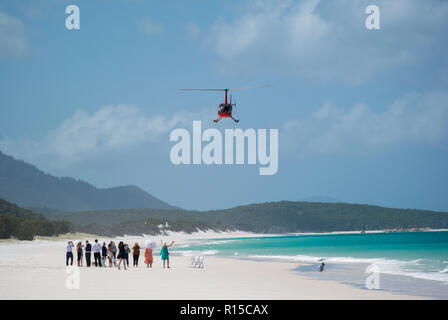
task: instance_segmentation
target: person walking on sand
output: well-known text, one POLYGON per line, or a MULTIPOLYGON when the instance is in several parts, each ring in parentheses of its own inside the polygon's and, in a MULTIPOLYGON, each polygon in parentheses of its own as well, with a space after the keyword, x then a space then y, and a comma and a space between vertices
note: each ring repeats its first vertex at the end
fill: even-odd
POLYGON ((106 244, 104 241, 101 248, 101 252, 102 266, 105 267, 106 267, 106 259, 108 254, 108 250, 106 246, 106 244))
POLYGON ((132 249, 133 261, 133 265, 134 267, 138 267, 138 263, 140 252, 140 247, 138 243, 136 242, 133 247, 132 249))
POLYGON ((102 248, 100 244, 98 243, 98 239, 95 239, 95 242, 92 249, 93 249, 94 255, 94 263, 95 267, 102 267, 101 262, 101 254, 102 248))
POLYGON ((160 254, 161 254, 161 258, 163 262, 163 268, 165 268, 165 261, 167 265, 167 268, 170 268, 169 263, 169 255, 168 248, 172 246, 174 243, 174 241, 172 241, 170 245, 167 245, 167 243, 162 243, 162 239, 161 242, 162 248, 160 254))
POLYGON ((129 267, 129 255, 130 251, 129 247, 127 243, 125 243, 124 246, 125 254, 125 258, 127 267, 129 267))
POLYGON ((76 248, 77 254, 77 261, 78 267, 82 267, 83 265, 83 246, 81 241, 80 240, 77 244, 77 250, 76 248))
POLYGON ((147 266, 147 268, 151 267, 152 269, 153 259, 153 254, 152 249, 148 248, 145 248, 145 263, 147 266))
POLYGON ((92 247, 88 240, 86 240, 85 251, 86 263, 87 267, 90 267, 91 263, 91 251, 92 247))
POLYGON ((68 241, 68 242, 66 246, 66 266, 70 265, 69 264, 69 258, 71 262, 70 263, 71 267, 73 264, 73 254, 72 250, 74 247, 74 245, 72 241, 68 241))
POLYGON ((126 267, 125 247, 123 242, 121 240, 118 245, 118 257, 119 261, 118 264, 118 268, 120 271, 120 266, 123 261, 124 270, 127 270, 126 267))
POLYGON ((117 266, 116 258, 113 251, 114 246, 113 241, 111 241, 108 246, 108 251, 109 267, 116 266, 117 266))
POLYGON ((112 249, 112 242, 111 240, 107 247, 107 256, 109 263, 109 267, 112 267, 112 256, 113 258, 112 249))
POLYGON ((115 241, 111 241, 112 251, 113 256, 115 261, 116 261, 117 255, 117 248, 114 242, 115 241))

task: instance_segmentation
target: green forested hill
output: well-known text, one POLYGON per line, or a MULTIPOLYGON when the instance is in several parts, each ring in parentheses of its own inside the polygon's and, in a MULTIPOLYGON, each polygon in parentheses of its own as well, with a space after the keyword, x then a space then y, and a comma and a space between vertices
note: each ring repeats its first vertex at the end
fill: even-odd
POLYGON ((141 208, 174 209, 176 208, 135 186, 122 186, 110 188, 98 188, 86 182, 67 177, 59 178, 43 172, 34 166, 4 154, 0 150, 0 197, 26 208, 45 208, 56 209, 64 211, 74 211, 104 209, 141 208))
POLYGON ((38 235, 43 236, 51 236, 69 232, 73 230, 73 227, 71 223, 66 221, 53 221, 47 220, 44 216, 25 209, 21 208, 14 204, 1 199, 0 200, 0 239, 7 239, 13 237, 22 240, 32 240, 34 236, 38 235))
POLYGON ((78 213, 47 213, 46 216, 53 219, 65 219, 73 222, 78 230, 93 232, 98 230, 109 235, 150 233, 149 231, 154 230, 154 225, 163 222, 167 222, 171 225, 182 225, 187 231, 196 226, 200 228, 210 228, 222 230, 233 229, 263 233, 325 232, 338 231, 372 230, 426 228, 437 229, 448 228, 448 213, 408 209, 394 209, 368 205, 337 203, 326 203, 282 201, 247 205, 224 210, 204 211, 170 210, 140 209, 76 212, 78 213), (144 223, 145 219, 157 219, 155 223, 144 223))
POLYGON ((36 213, 35 213, 30 210, 25 209, 20 207, 15 204, 9 202, 2 199, 0 199, 0 215, 7 215, 19 218, 39 219, 40 220, 45 219, 43 215, 36 213))

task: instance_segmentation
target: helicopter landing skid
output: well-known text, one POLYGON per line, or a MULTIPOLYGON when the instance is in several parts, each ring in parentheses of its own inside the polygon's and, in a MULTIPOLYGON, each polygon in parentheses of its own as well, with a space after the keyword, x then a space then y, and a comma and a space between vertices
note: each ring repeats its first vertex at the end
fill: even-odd
MULTIPOLYGON (((219 119, 213 120, 215 123, 219 122, 222 118, 222 117, 217 118, 219 119)), ((239 120, 232 117, 229 117, 237 123, 239 122, 239 120)))

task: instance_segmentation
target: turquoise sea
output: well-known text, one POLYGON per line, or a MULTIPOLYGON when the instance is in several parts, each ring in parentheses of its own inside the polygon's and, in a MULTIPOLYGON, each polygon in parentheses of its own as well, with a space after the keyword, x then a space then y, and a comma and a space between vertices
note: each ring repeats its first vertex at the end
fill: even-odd
MULTIPOLYGON (((448 231, 432 231, 428 232, 404 232, 382 233, 345 234, 295 235, 243 238, 219 239, 202 240, 197 243, 174 248, 172 253, 186 255, 214 255, 243 258, 258 259, 284 260, 311 263, 311 267, 301 269, 302 272, 307 272, 314 277, 318 264, 323 260, 326 264, 328 273, 332 273, 336 278, 344 272, 339 272, 343 265, 345 269, 362 265, 363 269, 357 268, 361 280, 365 278, 365 266, 375 264, 382 275, 406 277, 402 279, 412 279, 425 280, 438 285, 437 290, 442 291, 438 296, 448 296, 448 231)), ((416 281, 421 286, 421 281, 416 281)))

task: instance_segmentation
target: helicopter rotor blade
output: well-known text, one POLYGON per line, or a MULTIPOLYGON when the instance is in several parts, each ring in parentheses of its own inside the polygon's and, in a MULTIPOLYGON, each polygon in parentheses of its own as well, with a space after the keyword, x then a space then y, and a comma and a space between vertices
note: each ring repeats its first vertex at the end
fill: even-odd
POLYGON ((248 89, 257 88, 268 88, 275 87, 272 85, 264 85, 260 86, 252 86, 240 88, 233 88, 227 89, 229 88, 218 89, 200 88, 182 88, 178 90, 185 91, 236 91, 248 89))
POLYGON ((185 91, 225 91, 229 89, 210 89, 194 88, 182 88, 178 90, 185 91))
POLYGON ((275 86, 272 85, 264 85, 260 86, 252 86, 240 88, 232 88, 228 90, 230 91, 236 91, 248 89, 257 88, 270 88, 275 86))

